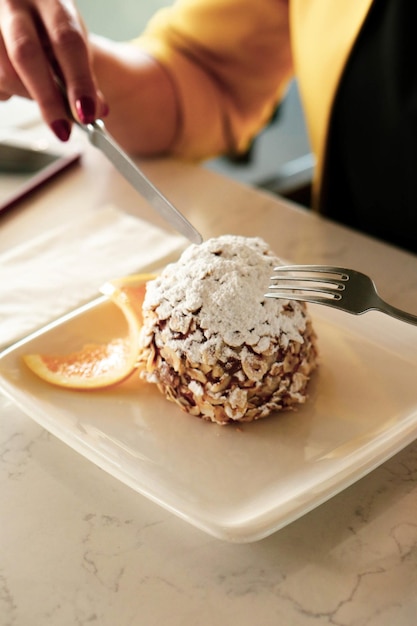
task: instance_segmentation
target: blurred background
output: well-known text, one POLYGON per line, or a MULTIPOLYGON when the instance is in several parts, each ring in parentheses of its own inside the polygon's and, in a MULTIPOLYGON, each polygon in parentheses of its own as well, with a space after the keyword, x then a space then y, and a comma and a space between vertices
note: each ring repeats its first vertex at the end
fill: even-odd
MULTIPOLYGON (((309 200, 309 188, 314 164, 310 149, 296 83, 292 83, 287 95, 271 124, 257 137, 250 152, 237 160, 226 158, 221 158, 208 161, 203 166, 213 169, 238 180, 285 195, 308 206, 309 200)), ((78 5, 90 30, 99 34, 121 41, 136 37, 143 29, 150 18, 158 9, 172 4, 172 0, 102 0, 95 2, 88 0, 78 0, 78 5)))

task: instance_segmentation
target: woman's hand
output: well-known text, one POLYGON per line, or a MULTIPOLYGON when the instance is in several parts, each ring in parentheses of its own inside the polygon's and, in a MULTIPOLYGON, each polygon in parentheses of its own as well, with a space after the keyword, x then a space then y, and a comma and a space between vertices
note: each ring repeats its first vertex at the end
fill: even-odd
POLYGON ((15 95, 31 98, 38 103, 43 117, 58 138, 64 141, 68 140, 71 130, 71 123, 60 91, 54 79, 54 73, 58 72, 66 86, 68 97, 73 114, 83 123, 89 123, 106 113, 106 106, 96 84, 91 64, 87 36, 82 20, 72 0, 0 0, 0 100, 6 100, 15 95))

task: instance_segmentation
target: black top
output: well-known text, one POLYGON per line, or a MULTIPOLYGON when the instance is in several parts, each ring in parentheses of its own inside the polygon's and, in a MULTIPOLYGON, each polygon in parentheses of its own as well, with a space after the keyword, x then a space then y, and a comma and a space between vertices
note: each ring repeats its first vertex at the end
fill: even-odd
POLYGON ((417 6, 415 0, 375 0, 372 6, 347 63, 336 97, 330 125, 329 142, 326 156, 322 210, 327 216, 374 236, 417 253, 417 45, 416 26, 417 6))

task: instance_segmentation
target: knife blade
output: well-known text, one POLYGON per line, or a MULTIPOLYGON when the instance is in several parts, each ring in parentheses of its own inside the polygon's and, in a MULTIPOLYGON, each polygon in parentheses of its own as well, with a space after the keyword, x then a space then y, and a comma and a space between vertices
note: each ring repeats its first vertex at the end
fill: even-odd
POLYGON ((202 236, 195 228, 175 206, 163 195, 124 151, 107 131, 102 120, 99 119, 88 125, 78 124, 86 133, 91 144, 102 151, 120 173, 152 206, 168 223, 187 238, 193 243, 198 244, 202 243, 202 236))

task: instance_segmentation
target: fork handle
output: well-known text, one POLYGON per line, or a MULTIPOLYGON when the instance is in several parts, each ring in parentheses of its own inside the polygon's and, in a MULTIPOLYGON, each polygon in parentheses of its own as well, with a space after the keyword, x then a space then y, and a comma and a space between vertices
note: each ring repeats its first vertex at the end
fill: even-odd
POLYGON ((370 308, 378 310, 391 316, 397 319, 410 324, 417 325, 417 315, 411 314, 391 305, 378 296, 377 302, 370 308))

